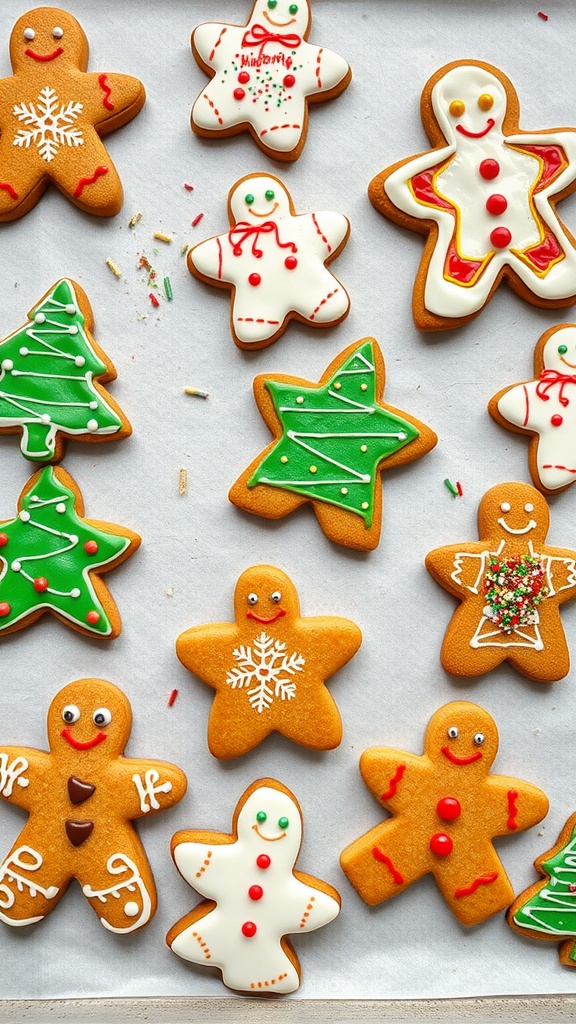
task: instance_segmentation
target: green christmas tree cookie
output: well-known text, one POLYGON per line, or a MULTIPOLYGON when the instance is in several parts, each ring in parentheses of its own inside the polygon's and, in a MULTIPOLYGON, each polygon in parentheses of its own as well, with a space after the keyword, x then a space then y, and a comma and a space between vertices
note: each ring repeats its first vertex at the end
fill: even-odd
POLYGON ((121 622, 117 608, 100 574, 118 565, 132 554, 140 544, 140 537, 126 528, 83 518, 83 503, 81 493, 72 478, 60 467, 46 466, 28 481, 19 499, 17 518, 0 523, 0 634, 13 632, 33 622, 46 611, 50 611, 71 627, 90 636, 112 638, 120 634, 121 622))
POLYGON ((434 447, 437 441, 436 434, 419 420, 379 400, 385 385, 385 369, 381 351, 375 339, 367 338, 348 347, 330 364, 318 384, 287 376, 261 375, 254 380, 255 397, 261 413, 276 439, 248 468, 233 486, 228 497, 241 508, 270 519, 281 518, 306 501, 311 502, 324 533, 334 542, 362 550, 375 549, 380 538, 382 502, 379 471, 417 459, 434 447))
POLYGON ((565 939, 559 949, 560 962, 568 966, 576 967, 576 812, 568 819, 554 847, 535 861, 535 868, 546 878, 533 884, 518 896, 508 911, 507 922, 514 930, 537 939, 555 942, 565 939))
POLYGON ((114 366, 91 336, 92 314, 88 300, 82 289, 71 280, 63 279, 54 286, 30 312, 28 322, 0 343, 0 433, 21 433, 21 452, 27 458, 34 461, 58 461, 63 455, 64 436, 92 442, 112 440, 128 436, 132 428, 122 411, 101 385, 117 378, 114 366))

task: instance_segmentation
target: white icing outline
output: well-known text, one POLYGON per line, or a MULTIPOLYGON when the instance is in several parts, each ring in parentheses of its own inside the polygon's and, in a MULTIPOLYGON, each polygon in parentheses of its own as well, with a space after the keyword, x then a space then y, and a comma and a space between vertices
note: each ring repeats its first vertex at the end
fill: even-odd
POLYGON ((113 927, 104 917, 100 918, 101 923, 106 929, 119 934, 124 934, 134 931, 147 923, 151 916, 152 905, 150 897, 135 863, 125 853, 116 853, 109 857, 106 864, 107 871, 112 875, 122 874, 127 871, 131 872, 130 877, 108 888, 100 890, 93 890, 89 884, 84 885, 82 889, 83 893, 87 899, 97 899, 102 903, 106 903, 109 897, 120 899, 120 893, 124 890, 131 892, 138 891, 142 901, 142 910, 139 917, 131 926, 124 928, 113 927))

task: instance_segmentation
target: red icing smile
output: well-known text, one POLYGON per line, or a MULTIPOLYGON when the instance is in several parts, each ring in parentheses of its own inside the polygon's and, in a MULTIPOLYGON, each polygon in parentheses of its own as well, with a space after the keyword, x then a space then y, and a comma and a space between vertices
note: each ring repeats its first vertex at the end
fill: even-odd
POLYGON ((490 118, 486 121, 486 126, 481 132, 473 132, 467 129, 461 124, 456 125, 456 130, 467 137, 474 138, 480 138, 485 136, 494 127, 495 123, 494 119, 490 118))
POLYGON ((274 622, 278 619, 286 615, 285 609, 280 608, 273 616, 268 618, 259 616, 254 612, 250 610, 246 613, 246 617, 254 620, 262 624, 270 624, 274 622))
POLYGON ((86 750, 94 747, 98 745, 106 739, 106 734, 100 732, 91 739, 83 742, 76 739, 72 736, 70 730, 66 728, 62 730, 61 735, 72 747, 78 750, 86 750))
POLYGON ((482 758, 482 752, 478 750, 466 757, 459 757, 451 751, 448 745, 441 748, 442 753, 454 764, 459 765, 464 765, 472 763, 482 758))
POLYGON ((24 51, 25 55, 30 57, 39 62, 49 62, 61 55, 63 52, 63 47, 59 47, 49 54, 40 54, 28 48, 24 51))

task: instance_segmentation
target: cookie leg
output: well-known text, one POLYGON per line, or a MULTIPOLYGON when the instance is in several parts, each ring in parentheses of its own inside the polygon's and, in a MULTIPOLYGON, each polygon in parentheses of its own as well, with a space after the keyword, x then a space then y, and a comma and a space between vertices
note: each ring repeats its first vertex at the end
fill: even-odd
POLYGON ((341 855, 340 862, 344 872, 363 900, 369 905, 374 906, 398 894, 430 870, 429 851, 420 844, 416 844, 414 834, 409 834, 405 826, 395 819, 376 827, 348 846, 341 855))
POLYGON ((37 922, 47 915, 58 902, 68 886, 71 876, 64 852, 53 844, 48 852, 40 853, 41 844, 37 829, 27 826, 21 833, 10 852, 0 866, 0 919, 11 926, 20 927, 37 922))
POLYGON ((281 733, 294 742, 313 749, 324 750, 334 749, 340 744, 342 737, 342 723, 337 707, 327 687, 323 687, 318 690, 314 705, 314 713, 305 717, 290 715, 288 706, 286 716, 277 727, 281 733))
POLYGON ((438 865, 434 871, 436 883, 454 914, 464 925, 471 926, 477 924, 508 907, 514 898, 513 889, 496 852, 490 843, 484 842, 468 846, 458 855, 456 849, 438 865))
POLYGON ((350 304, 348 295, 342 285, 329 273, 315 274, 315 280, 310 282, 310 294, 314 295, 313 305, 298 302, 297 311, 308 321, 314 324, 328 325, 346 316, 350 304))
MULTIPOLYGON (((9 173, 0 169, 0 222, 6 222, 17 219, 32 209, 48 186, 49 180, 33 161, 27 165, 23 160, 15 172, 9 173)), ((0 168, 6 165, 11 166, 13 159, 13 154, 9 152, 7 161, 5 152, 0 144, 0 168)))
POLYGON ((65 163, 53 167, 50 172, 55 185, 82 210, 101 216, 112 216, 119 212, 122 205, 122 187, 118 173, 108 153, 99 138, 94 134, 93 139, 87 139, 85 145, 75 150, 67 150, 65 163))
POLYGON ((116 933, 126 933, 134 931, 143 926, 150 920, 156 909, 156 894, 152 875, 141 844, 135 835, 125 837, 120 834, 108 853, 100 854, 98 864, 91 867, 88 861, 77 875, 84 894, 105 928, 116 933))
POLYGON ((559 630, 554 635, 554 643, 545 644, 543 650, 539 651, 519 649, 510 654, 509 659, 511 663, 518 671, 536 681, 545 682, 552 682, 564 678, 570 670, 570 656, 561 625, 559 630))

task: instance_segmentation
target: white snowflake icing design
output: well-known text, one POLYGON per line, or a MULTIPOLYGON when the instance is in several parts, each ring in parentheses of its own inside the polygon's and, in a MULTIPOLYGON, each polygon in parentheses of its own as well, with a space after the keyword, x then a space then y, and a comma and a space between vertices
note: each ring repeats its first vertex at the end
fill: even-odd
POLYGON ((47 162, 52 162, 60 146, 78 146, 83 144, 82 130, 72 125, 83 109, 83 104, 71 101, 65 105, 61 104, 58 111, 59 98, 54 89, 46 85, 39 94, 37 108, 34 103, 15 105, 13 111, 18 120, 29 126, 28 129, 19 129, 12 144, 21 148, 29 148, 32 143, 36 145, 41 158, 47 162))
POLYGON ((254 642, 254 648, 242 645, 233 650, 233 655, 239 666, 228 671, 226 681, 233 689, 246 687, 254 684, 247 692, 248 699, 252 708, 260 713, 269 708, 275 699, 290 700, 296 696, 296 683, 288 678, 283 673, 291 675, 302 670, 306 660, 299 654, 286 654, 286 644, 274 640, 263 631, 254 642))

